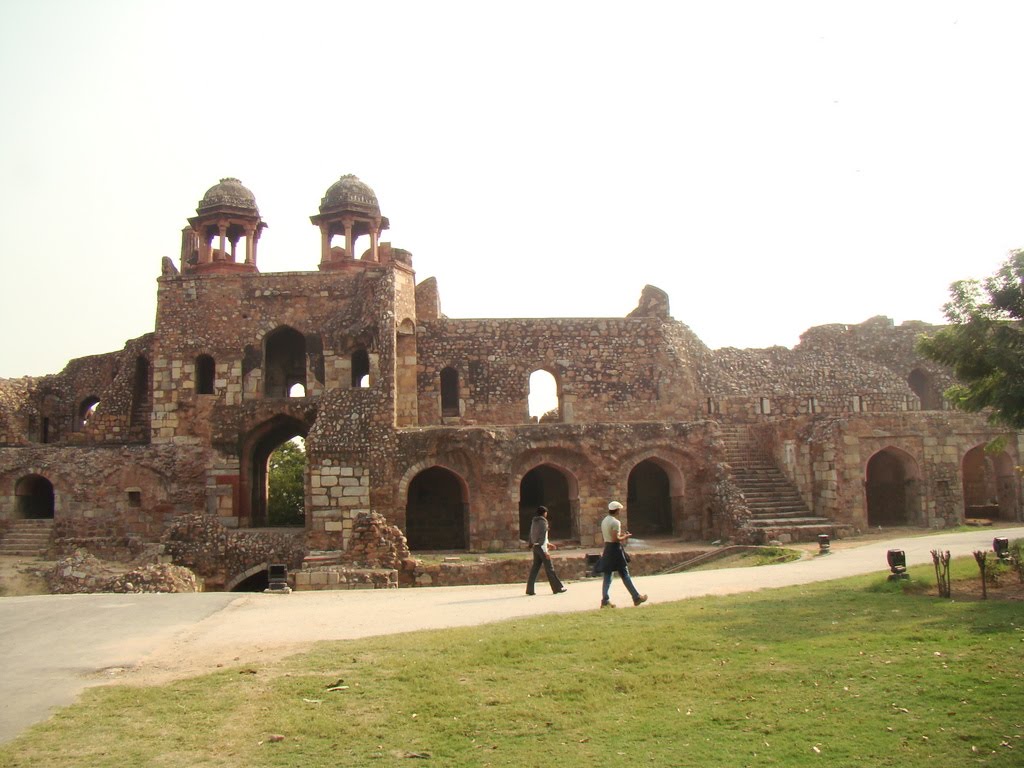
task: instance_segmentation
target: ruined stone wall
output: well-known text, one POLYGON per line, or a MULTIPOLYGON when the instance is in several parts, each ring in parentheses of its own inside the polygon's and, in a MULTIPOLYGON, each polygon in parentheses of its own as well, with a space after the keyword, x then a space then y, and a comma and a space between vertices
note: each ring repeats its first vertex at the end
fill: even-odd
MULTIPOLYGON (((797 486, 814 513, 863 531, 868 526, 865 490, 868 461, 882 449, 895 449, 910 457, 909 472, 917 495, 907 524, 933 528, 957 525, 964 517, 962 462, 968 450, 988 443, 996 434, 980 415, 949 412, 904 412, 830 418, 781 419, 754 427, 760 446, 797 486)), ((1006 449, 1017 466, 1022 461, 1018 439, 1009 439, 1006 449)), ((1020 507, 1014 513, 1019 520, 1020 507)))
POLYGON ((571 494, 580 541, 587 545, 601 543, 599 526, 609 500, 617 497, 626 503, 629 472, 641 461, 653 458, 668 471, 677 501, 674 529, 680 537, 695 539, 715 534, 720 521, 721 446, 714 423, 708 422, 581 425, 558 424, 497 428, 439 428, 403 431, 399 436, 393 463, 376 468, 387 487, 374 486, 371 501, 373 510, 383 513, 389 521, 406 531, 405 506, 409 484, 420 471, 437 465, 462 478, 469 489, 469 547, 480 551, 519 547, 519 510, 520 482, 527 471, 544 464, 555 466, 571 478, 571 494))
POLYGON ((209 452, 144 446, 91 447, 34 446, 0 450, 0 518, 11 519, 18 517, 17 482, 23 477, 33 474, 45 477, 53 486, 55 519, 117 518, 125 523, 127 532, 152 540, 159 537, 167 520, 179 513, 202 509, 204 502, 203 489, 209 452))
POLYGON ((120 352, 88 356, 70 361, 60 373, 40 377, 0 380, 0 445, 14 446, 35 443, 62 444, 98 444, 144 442, 148 439, 148 409, 144 401, 138 404, 133 422, 133 409, 138 398, 136 384, 136 360, 149 360, 152 333, 128 342, 120 352), (82 405, 87 401, 99 401, 85 424, 81 417, 82 405))
POLYGON ((783 347, 744 350, 725 348, 712 352, 701 371, 700 380, 708 392, 707 412, 726 418, 757 420, 767 416, 825 415, 944 409, 940 393, 951 383, 949 372, 917 355, 915 344, 918 336, 938 327, 910 321, 896 328, 888 318, 878 317, 857 325, 830 325, 813 328, 801 336, 801 343, 791 350, 783 347), (919 378, 919 392, 912 388, 908 380, 914 371, 919 378))
POLYGON ((527 424, 530 374, 545 369, 555 377, 562 399, 562 420, 581 423, 638 421, 692 416, 703 400, 687 350, 678 346, 669 351, 666 328, 670 328, 677 342, 686 327, 658 318, 440 320, 422 323, 418 341, 419 365, 419 413, 421 425, 442 424, 440 371, 451 366, 459 372, 460 423, 468 424, 527 424))
POLYGON ((232 406, 264 397, 263 343, 267 333, 286 325, 304 336, 306 359, 306 397, 315 397, 330 389, 351 388, 351 353, 365 347, 371 359, 371 379, 381 379, 377 368, 382 347, 393 345, 391 324, 382 330, 380 321, 392 318, 392 275, 397 265, 391 268, 374 266, 351 271, 200 276, 167 275, 159 280, 157 331, 159 342, 154 362, 154 440, 195 440, 198 425, 197 402, 206 396, 196 396, 195 361, 199 355, 211 355, 216 363, 215 403, 232 406))

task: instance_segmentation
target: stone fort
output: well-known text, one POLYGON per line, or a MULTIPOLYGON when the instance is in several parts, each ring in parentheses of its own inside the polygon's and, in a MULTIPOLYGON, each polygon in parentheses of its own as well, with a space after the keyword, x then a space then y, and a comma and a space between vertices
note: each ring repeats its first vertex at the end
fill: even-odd
POLYGON ((411 552, 519 550, 537 504, 549 506, 553 537, 594 547, 608 499, 624 502, 624 524, 638 536, 743 542, 811 540, 879 526, 946 527, 974 517, 1021 521, 1021 435, 1009 433, 998 452, 984 449, 1000 433, 981 416, 947 410, 941 395, 951 374, 915 353, 915 340, 936 326, 874 317, 858 325, 827 325, 808 329, 794 348, 712 350, 670 313, 668 295, 647 285, 634 310, 622 318, 457 319, 444 316, 435 278, 417 281, 411 254, 380 239, 389 226, 372 188, 348 174, 328 188, 311 223, 321 231, 321 259, 317 271, 261 273, 257 246, 265 225, 252 192, 232 177, 209 188, 183 230, 180 259, 162 261, 155 328, 117 351, 72 360, 56 375, 0 380, 0 535, 43 524, 51 541, 113 547, 164 540, 180 521, 216 521, 223 541, 247 537, 253 546, 208 552, 214 587, 229 588, 274 558, 296 565, 311 554, 347 550, 362 515, 376 513, 405 534, 411 552), (296 435, 306 440, 304 527, 271 528, 267 516, 268 456, 296 435), (540 374, 551 382, 558 405, 538 419, 529 413, 530 386, 540 374))

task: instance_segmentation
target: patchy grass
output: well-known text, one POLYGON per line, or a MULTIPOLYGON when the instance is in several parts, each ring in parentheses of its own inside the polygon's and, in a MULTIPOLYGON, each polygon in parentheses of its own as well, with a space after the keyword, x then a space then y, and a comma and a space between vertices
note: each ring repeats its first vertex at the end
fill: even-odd
MULTIPOLYGON (((912 594, 877 575, 808 586, 621 610, 538 617, 481 627, 426 632, 318 645, 314 651, 273 665, 228 670, 159 688, 108 687, 89 689, 80 702, 0 748, 0 764, 7 766, 403 766, 426 756, 443 766, 647 765, 762 766, 893 766, 905 767, 1018 766, 1024 745, 1024 617, 1018 604, 999 601, 963 602, 912 594)), ((930 566, 912 569, 911 589, 920 591, 935 583, 930 566)))

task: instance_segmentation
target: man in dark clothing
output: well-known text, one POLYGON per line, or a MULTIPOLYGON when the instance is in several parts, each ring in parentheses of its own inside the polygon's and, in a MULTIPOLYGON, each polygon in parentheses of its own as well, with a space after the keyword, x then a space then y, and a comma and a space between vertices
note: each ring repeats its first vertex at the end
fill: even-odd
POLYGON ((526 589, 526 595, 534 595, 536 579, 542 566, 544 567, 549 584, 554 594, 558 594, 567 591, 555 572, 548 553, 548 549, 555 549, 555 545, 550 543, 548 539, 549 524, 547 519, 548 509, 543 506, 539 506, 531 524, 529 541, 533 554, 533 562, 526 589))

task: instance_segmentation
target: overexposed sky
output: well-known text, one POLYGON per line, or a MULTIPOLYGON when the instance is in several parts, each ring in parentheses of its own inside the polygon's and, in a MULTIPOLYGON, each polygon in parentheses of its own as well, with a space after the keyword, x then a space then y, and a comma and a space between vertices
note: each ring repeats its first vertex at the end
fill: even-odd
POLYGON ((181 230, 205 191, 222 177, 235 176, 254 192, 267 228, 259 242, 261 271, 316 270, 320 233, 309 221, 326 189, 344 173, 354 173, 373 188, 392 227, 384 239, 412 252, 418 279, 438 278, 444 312, 452 317, 623 316, 634 308, 646 283, 668 292, 673 314, 712 347, 792 346, 811 325, 860 322, 875 315, 939 322, 952 280, 992 274, 1011 248, 1024 247, 1024 4, 1017 2, 601 2, 401 2, 177 0, 0 0, 0 378, 55 373, 71 358, 121 349, 125 341, 152 330, 161 256, 178 257, 181 230))

